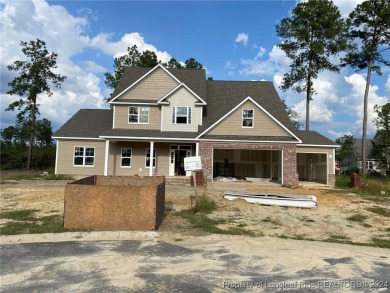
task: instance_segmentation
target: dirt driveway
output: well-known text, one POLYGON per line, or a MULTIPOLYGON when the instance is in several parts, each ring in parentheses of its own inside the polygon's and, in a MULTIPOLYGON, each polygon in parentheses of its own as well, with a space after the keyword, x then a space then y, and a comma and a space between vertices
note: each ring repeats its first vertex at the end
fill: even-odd
MULTIPOLYGON (((356 243, 369 243, 374 238, 384 241, 390 241, 390 223, 389 218, 366 210, 379 205, 390 208, 390 202, 376 202, 365 200, 354 194, 336 193, 328 189, 320 189, 309 186, 292 189, 274 185, 261 185, 256 183, 240 182, 215 182, 207 187, 207 195, 216 201, 218 209, 208 216, 215 219, 224 219, 218 228, 240 227, 257 235, 274 236, 285 238, 320 240, 335 240, 350 241, 356 243), (318 207, 311 209, 289 208, 249 204, 242 200, 227 201, 222 196, 225 190, 254 191, 272 193, 288 193, 310 195, 315 195, 318 200, 318 207)), ((23 180, 15 182, 1 184, 0 211, 24 209, 36 209, 41 216, 63 214, 64 189, 68 181, 28 180, 23 180)), ((187 209, 191 206, 190 196, 194 194, 194 190, 190 187, 166 185, 166 200, 167 214, 159 231, 178 233, 185 235, 204 235, 205 232, 194 230, 184 218, 175 215, 175 211, 187 209)), ((4 224, 6 220, 0 220, 0 225, 4 224)))

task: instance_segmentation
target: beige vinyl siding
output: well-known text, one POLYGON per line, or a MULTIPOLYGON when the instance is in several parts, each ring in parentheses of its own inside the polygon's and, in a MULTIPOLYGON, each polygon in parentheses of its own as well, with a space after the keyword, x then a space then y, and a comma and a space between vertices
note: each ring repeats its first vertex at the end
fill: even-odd
MULTIPOLYGON (((144 176, 145 174, 149 174, 149 168, 145 168, 145 161, 146 149, 151 147, 149 142, 118 142, 116 143, 110 143, 109 150, 109 154, 108 175, 121 176, 131 175, 135 175, 144 176), (121 148, 131 148, 132 150, 131 167, 121 167, 121 148)), ((169 166, 169 160, 170 144, 164 143, 154 143, 154 147, 156 150, 156 167, 153 172, 155 173, 159 173, 164 176, 168 176, 169 166)))
POLYGON ((170 104, 169 106, 162 106, 162 131, 175 131, 198 132, 198 125, 201 125, 202 121, 202 106, 195 106, 195 103, 198 99, 192 95, 187 89, 183 88, 174 93, 168 100, 170 104), (173 124, 172 119, 173 107, 191 107, 191 124, 173 124))
MULTIPOLYGON (((130 123, 129 125, 128 120, 129 105, 115 105, 114 108, 115 118, 114 127, 115 129, 119 128, 126 129, 147 129, 160 130, 161 120, 161 111, 158 106, 149 106, 149 124, 130 123)), ((136 104, 134 107, 138 107, 136 104)), ((143 108, 144 106, 139 105, 143 108)))
POLYGON ((142 99, 159 100, 171 91, 178 86, 178 82, 176 81, 162 69, 158 67, 158 69, 139 82, 139 83, 130 89, 118 98, 118 102, 121 99, 142 99))
POLYGON ((334 161, 333 154, 334 156, 333 152, 334 148, 316 147, 300 147, 298 144, 296 150, 297 154, 300 153, 307 153, 311 154, 314 153, 325 154, 327 158, 327 162, 329 175, 330 174, 335 174, 335 167, 333 164, 334 161))
POLYGON ((272 119, 262 111, 258 108, 257 108, 252 102, 248 101, 242 105, 238 108, 221 122, 213 129, 206 134, 213 135, 232 135, 255 136, 291 136, 285 130, 272 119), (253 128, 248 128, 242 127, 242 111, 245 110, 254 110, 254 115, 253 128))
POLYGON ((57 160, 57 174, 84 175, 103 175, 104 173, 105 141, 85 140, 57 140, 58 147, 57 160), (95 149, 94 155, 95 155, 93 167, 87 166, 73 166, 74 158, 74 147, 94 147, 95 149))

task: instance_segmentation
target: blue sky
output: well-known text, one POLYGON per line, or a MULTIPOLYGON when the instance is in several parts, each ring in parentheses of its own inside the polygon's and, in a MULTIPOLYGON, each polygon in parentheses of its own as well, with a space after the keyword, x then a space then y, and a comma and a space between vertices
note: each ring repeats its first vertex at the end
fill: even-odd
MULTIPOLYGON (((59 55, 57 72, 68 76, 61 89, 54 89, 52 97, 40 96, 41 109, 41 118, 47 118, 52 121, 54 131, 81 108, 108 108, 103 99, 110 94, 104 83, 104 72, 112 72, 113 58, 125 53, 128 47, 136 44, 140 51, 153 49, 161 60, 168 61, 172 56, 181 62, 192 57, 204 65, 208 75, 217 80, 270 80, 279 88, 283 74, 288 71, 289 61, 281 50, 275 46, 282 41, 276 35, 275 26, 283 17, 288 17, 297 1, 258 1, 244 2, 233 1, 159 2, 111 1, 88 1, 0 0, 1 44, 1 128, 5 128, 15 121, 16 112, 4 112, 7 105, 18 98, 7 94, 7 84, 15 76, 6 69, 6 65, 23 58, 19 44, 21 40, 27 41, 39 38, 46 42, 48 49, 59 55)), ((311 128, 332 139, 344 133, 350 133, 360 138, 362 125, 362 107, 365 82, 365 72, 356 73, 353 69, 344 68, 340 75, 327 72, 321 73, 315 84, 318 93, 311 105, 311 128)), ((369 100, 369 138, 375 134, 375 127, 371 121, 374 117, 373 105, 382 105, 389 102, 390 90, 390 68, 383 68, 383 76, 373 76, 369 100)), ((281 98, 300 112, 303 122, 305 117, 305 95, 278 90, 281 98)), ((345 17, 361 0, 334 0, 345 17)))

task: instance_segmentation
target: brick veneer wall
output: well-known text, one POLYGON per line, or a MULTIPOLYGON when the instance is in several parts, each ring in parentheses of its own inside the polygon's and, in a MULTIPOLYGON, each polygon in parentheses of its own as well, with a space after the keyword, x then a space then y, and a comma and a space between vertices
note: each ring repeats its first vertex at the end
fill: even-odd
POLYGON ((212 180, 213 172, 213 149, 236 149, 259 150, 283 150, 283 184, 288 185, 298 185, 298 179, 297 168, 296 163, 297 165, 296 145, 292 144, 274 144, 276 145, 268 144, 242 143, 228 143, 206 142, 202 142, 200 145, 200 155, 202 158, 202 166, 205 175, 208 180, 212 180))
POLYGON ((335 187, 336 181, 336 175, 334 174, 328 174, 328 185, 332 187, 335 187))

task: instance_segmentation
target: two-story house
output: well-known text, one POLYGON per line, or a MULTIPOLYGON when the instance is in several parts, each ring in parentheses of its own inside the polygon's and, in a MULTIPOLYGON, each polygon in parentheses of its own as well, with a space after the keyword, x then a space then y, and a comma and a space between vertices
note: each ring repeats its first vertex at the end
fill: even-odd
POLYGON ((265 178, 285 184, 297 184, 299 180, 317 181, 330 185, 335 184, 335 149, 337 145, 332 141, 314 131, 299 131, 294 128, 272 83, 261 81, 222 81, 206 80, 205 70, 185 69, 167 69, 159 65, 153 68, 127 68, 114 92, 110 103, 111 109, 81 109, 61 127, 53 136, 57 141, 56 174, 89 175, 143 175, 186 176, 191 175, 183 169, 184 158, 190 156, 201 156, 203 169, 209 181, 218 176, 253 177, 265 178))

